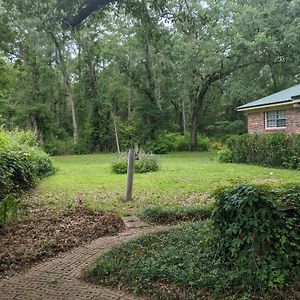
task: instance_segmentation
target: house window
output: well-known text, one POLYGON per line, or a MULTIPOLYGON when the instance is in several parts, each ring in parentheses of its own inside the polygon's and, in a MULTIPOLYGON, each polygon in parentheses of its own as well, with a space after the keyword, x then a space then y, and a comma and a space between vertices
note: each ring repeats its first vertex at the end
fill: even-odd
POLYGON ((266 113, 266 128, 285 128, 286 126, 286 115, 285 111, 271 111, 266 113))

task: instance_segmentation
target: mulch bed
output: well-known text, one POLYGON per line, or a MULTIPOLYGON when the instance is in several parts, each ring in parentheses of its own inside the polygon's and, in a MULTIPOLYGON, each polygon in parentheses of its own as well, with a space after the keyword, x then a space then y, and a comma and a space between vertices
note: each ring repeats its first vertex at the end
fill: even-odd
POLYGON ((46 208, 27 208, 23 221, 7 226, 5 231, 0 232, 0 278, 6 277, 14 274, 46 258, 52 257, 60 253, 98 238, 102 236, 115 234, 124 229, 124 222, 116 213, 93 211, 83 207, 79 207, 74 210, 63 214, 56 213, 46 208))

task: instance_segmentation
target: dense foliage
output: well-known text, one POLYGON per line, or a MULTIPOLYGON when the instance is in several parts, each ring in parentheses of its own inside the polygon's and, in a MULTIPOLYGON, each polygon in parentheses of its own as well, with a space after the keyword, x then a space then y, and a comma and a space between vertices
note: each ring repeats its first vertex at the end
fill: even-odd
MULTIPOLYGON (((146 144, 146 148, 148 152, 159 154, 164 154, 170 152, 188 151, 189 147, 190 135, 186 134, 182 135, 177 133, 171 133, 165 132, 158 135, 154 141, 148 141, 146 144)), ((196 150, 201 151, 207 151, 209 147, 209 139, 199 134, 197 137, 197 141, 196 150)))
MULTIPOLYGON (((137 173, 144 173, 153 172, 157 171, 159 167, 159 163, 158 158, 156 155, 152 154, 148 154, 141 150, 136 154, 134 166, 134 172, 137 173)), ((117 174, 126 174, 127 172, 128 160, 127 153, 125 152, 123 153, 118 153, 112 164, 112 171, 117 174)))
POLYGON ((300 10, 299 2, 274 0, 263 1, 253 0, 238 1, 232 0, 183 1, 175 0, 115 1, 115 5, 103 7, 92 5, 92 0, 53 1, 15 0, 0 0, 0 123, 11 129, 17 126, 31 129, 37 133, 40 142, 50 154, 83 153, 95 151, 111 151, 117 149, 117 139, 122 152, 128 148, 128 135, 134 133, 140 146, 147 146, 154 152, 165 152, 165 145, 161 145, 161 130, 181 137, 174 149, 197 149, 199 137, 198 132, 221 137, 228 134, 246 132, 244 116, 236 113, 235 107, 293 85, 299 81, 299 37, 298 18, 300 10), (77 18, 84 13, 85 19, 77 18), (86 9, 94 8, 86 14, 86 9))
POLYGON ((219 231, 220 241, 221 256, 225 263, 234 264, 239 267, 244 276, 250 283, 252 289, 263 291, 268 288, 281 288, 293 282, 299 276, 300 258, 300 228, 299 224, 300 218, 299 210, 300 206, 300 186, 288 187, 275 190, 265 187, 255 187, 246 185, 242 185, 236 188, 218 190, 215 195, 216 201, 216 206, 213 212, 212 218, 214 227, 219 231))
POLYGON ((196 205, 182 206, 162 207, 154 205, 148 206, 144 208, 141 212, 141 217, 147 221, 151 223, 160 224, 167 224, 184 221, 197 221, 206 219, 211 216, 212 209, 212 205, 196 205))
POLYGON ((3 225, 9 216, 10 212, 15 211, 15 207, 13 199, 16 194, 29 189, 34 186, 39 179, 51 174, 55 171, 51 158, 37 146, 36 137, 30 132, 16 130, 12 132, 9 132, 2 129, 0 131, 0 225, 3 225))
POLYGON ((220 151, 220 160, 224 162, 246 163, 264 165, 262 166, 281 167, 296 169, 300 169, 300 135, 293 135, 281 133, 272 133, 268 134, 249 134, 238 136, 232 136, 227 141, 227 149, 220 151))
POLYGON ((115 286, 128 288, 138 293, 145 293, 157 299, 273 299, 295 299, 293 288, 299 279, 300 252, 299 207, 300 186, 290 186, 274 189, 252 186, 242 185, 237 187, 218 190, 215 195, 216 202, 211 221, 192 224, 165 232, 155 233, 141 237, 124 245, 115 248, 97 259, 85 272, 84 277, 90 281, 115 286))

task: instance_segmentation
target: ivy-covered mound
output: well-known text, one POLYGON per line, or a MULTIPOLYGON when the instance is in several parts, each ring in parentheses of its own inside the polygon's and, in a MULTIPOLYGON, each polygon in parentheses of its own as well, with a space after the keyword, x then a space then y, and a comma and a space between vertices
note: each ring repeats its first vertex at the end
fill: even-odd
POLYGON ((165 232, 149 234, 113 249, 99 258, 85 271, 84 276, 88 281, 129 289, 133 292, 150 295, 155 299, 279 299, 295 299, 296 291, 300 273, 299 242, 299 223, 300 219, 299 210, 300 187, 290 187, 272 191, 267 188, 242 185, 236 188, 220 190, 215 194, 216 204, 211 220, 191 224, 165 232))
POLYGON ((233 136, 227 140, 227 148, 219 152, 219 157, 222 162, 233 163, 243 163, 256 164, 265 166, 295 169, 300 169, 300 134, 294 134, 294 135, 282 133, 272 133, 268 134, 247 134, 239 136, 233 136))
POLYGON ((14 199, 19 193, 34 187, 38 180, 53 173, 55 169, 52 161, 48 154, 38 147, 35 135, 28 131, 17 130, 10 132, 0 129, 0 229, 5 224, 7 220, 15 210, 16 207, 14 199))
MULTIPOLYGON (((158 158, 157 155, 145 153, 142 149, 138 151, 135 156, 134 171, 136 173, 143 173, 154 172, 158 170, 159 166, 158 158)), ((126 151, 121 153, 117 154, 112 164, 112 171, 117 174, 126 174, 127 172, 128 159, 126 151)))

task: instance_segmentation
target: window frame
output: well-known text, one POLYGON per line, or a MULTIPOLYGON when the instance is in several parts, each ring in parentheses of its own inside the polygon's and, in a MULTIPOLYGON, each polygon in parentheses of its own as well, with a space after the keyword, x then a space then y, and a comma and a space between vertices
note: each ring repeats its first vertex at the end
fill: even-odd
POLYGON ((287 121, 287 119, 286 110, 273 110, 269 111, 266 111, 265 114, 265 129, 286 129, 287 121), (271 112, 276 113, 276 119, 274 119, 276 122, 276 126, 274 127, 268 127, 268 122, 270 119, 268 120, 268 113, 273 113, 271 112), (278 126, 278 121, 281 120, 285 120, 285 126, 278 126), (282 113, 283 111, 284 113, 285 118, 278 118, 278 113, 282 113))

